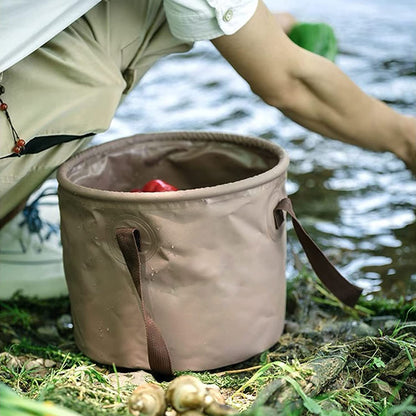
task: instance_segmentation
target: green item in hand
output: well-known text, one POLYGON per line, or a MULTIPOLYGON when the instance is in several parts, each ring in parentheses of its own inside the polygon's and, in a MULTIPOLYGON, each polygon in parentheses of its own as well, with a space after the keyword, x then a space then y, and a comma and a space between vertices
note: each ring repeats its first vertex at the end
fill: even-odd
POLYGON ((315 53, 334 61, 337 53, 337 40, 334 31, 331 26, 325 23, 302 23, 302 22, 294 25, 288 36, 294 43, 307 50, 315 53))

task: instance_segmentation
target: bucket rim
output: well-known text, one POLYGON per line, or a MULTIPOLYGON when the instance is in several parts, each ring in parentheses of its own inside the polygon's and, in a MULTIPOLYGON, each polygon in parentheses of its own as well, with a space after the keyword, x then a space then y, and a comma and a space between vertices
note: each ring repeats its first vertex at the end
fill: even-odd
POLYGON ((248 190, 270 182, 281 176, 286 174, 289 163, 289 157, 286 151, 279 145, 268 140, 254 136, 216 131, 188 131, 169 131, 149 133, 141 133, 112 140, 108 142, 93 146, 75 155, 62 164, 57 171, 57 179, 59 186, 58 193, 62 189, 73 194, 90 199, 112 201, 134 201, 142 203, 173 202, 213 197, 248 190), (135 193, 123 191, 104 190, 80 185, 67 179, 70 173, 79 163, 89 159, 96 158, 105 151, 122 147, 138 140, 142 143, 160 141, 213 141, 238 144, 267 150, 279 157, 279 161, 276 165, 264 172, 244 179, 217 185, 169 192, 139 192, 135 193))

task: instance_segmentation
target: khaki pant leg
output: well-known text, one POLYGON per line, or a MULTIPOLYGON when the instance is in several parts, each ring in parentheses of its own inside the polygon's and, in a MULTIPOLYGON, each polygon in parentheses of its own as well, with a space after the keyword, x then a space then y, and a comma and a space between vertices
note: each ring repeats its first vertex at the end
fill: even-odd
MULTIPOLYGON (((115 112, 124 94, 131 90, 159 57, 172 53, 186 51, 191 46, 174 38, 170 33, 164 14, 162 0, 110 0, 101 2, 85 15, 39 49, 6 71, 2 83, 7 91, 1 98, 7 103, 11 119, 20 137, 28 142, 35 137, 41 137, 47 142, 49 136, 66 135, 80 136, 105 131, 109 127, 115 112)), ((0 219, 32 193, 56 168, 87 143, 88 139, 77 140, 60 144, 34 154, 25 154, 20 157, 3 157, 10 154, 14 142, 5 115, 0 114, 0 158, 0 198, 0 219)))
POLYGON ((76 140, 52 147, 52 148, 36 154, 23 156, 19 158, 7 158, 0 161, 0 192, 2 196, 0 199, 0 218, 4 217, 18 205, 30 196, 30 194, 46 180, 56 168, 89 142, 89 138, 76 140))

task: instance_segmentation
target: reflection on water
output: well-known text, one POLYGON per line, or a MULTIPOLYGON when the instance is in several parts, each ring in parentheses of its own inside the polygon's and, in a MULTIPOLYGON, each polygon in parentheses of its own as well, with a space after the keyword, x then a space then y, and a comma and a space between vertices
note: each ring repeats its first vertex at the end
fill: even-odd
MULTIPOLYGON (((298 216, 305 227, 344 274, 366 288, 368 292, 381 290, 389 296, 412 295, 416 292, 416 178, 406 171, 402 163, 389 154, 374 153, 323 138, 304 129, 289 120, 254 96, 247 85, 222 59, 209 42, 201 42, 189 54, 172 56, 162 60, 155 66, 121 106, 109 131, 96 137, 95 143, 142 132, 170 130, 215 130, 254 135, 275 141, 287 150, 291 159, 288 186, 298 216)), ((388 103, 399 111, 414 115, 416 99, 415 57, 416 47, 416 0, 376 0, 343 2, 339 0, 267 1, 268 5, 275 11, 279 9, 293 11, 300 20, 325 21, 331 24, 338 35, 340 50, 336 63, 365 91, 388 103)), ((293 274, 299 263, 304 264, 304 255, 290 229, 289 234, 289 274, 293 274)))

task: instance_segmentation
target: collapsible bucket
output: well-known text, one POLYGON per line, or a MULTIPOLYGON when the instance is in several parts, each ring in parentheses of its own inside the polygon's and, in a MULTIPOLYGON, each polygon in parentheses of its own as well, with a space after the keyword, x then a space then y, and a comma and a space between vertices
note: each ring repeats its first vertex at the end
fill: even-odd
MULTIPOLYGON (((93 147, 75 156, 63 165, 58 173, 64 267, 70 296, 76 343, 82 351, 96 361, 123 367, 149 369, 167 374, 173 370, 199 370, 212 369, 239 362, 267 349, 278 340, 283 330, 285 311, 286 211, 294 215, 285 191, 288 156, 282 148, 268 141, 248 136, 203 132, 168 132, 137 135, 93 147), (177 187, 178 191, 148 193, 131 191, 157 177, 177 187)), ((361 292, 335 272, 294 218, 294 225, 317 273, 323 272, 327 278, 326 284, 347 303, 353 304, 361 292)))

